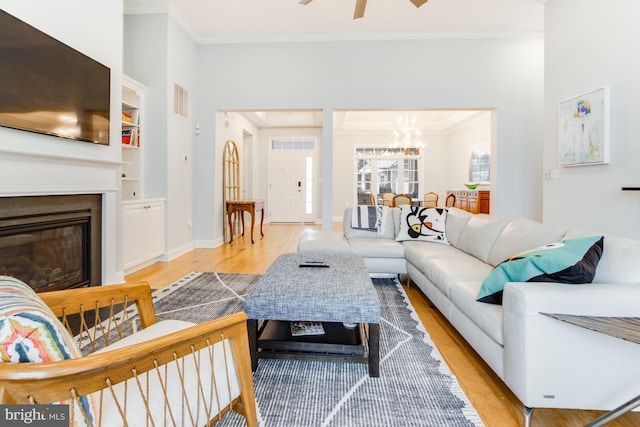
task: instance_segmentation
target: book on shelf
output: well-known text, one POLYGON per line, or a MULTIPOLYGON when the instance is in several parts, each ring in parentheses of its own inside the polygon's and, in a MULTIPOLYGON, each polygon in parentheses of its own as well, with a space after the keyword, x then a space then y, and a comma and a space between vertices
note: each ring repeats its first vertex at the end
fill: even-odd
POLYGON ((124 129, 126 130, 122 130, 122 143, 123 145, 127 145, 135 147, 139 147, 139 130, 137 129, 124 129))
POLYGON ((132 123, 133 121, 133 117, 131 113, 128 113, 123 111, 122 114, 122 121, 128 123, 132 123))
POLYGON ((137 147, 139 147, 139 129, 135 128, 137 129, 132 129, 131 141, 131 145, 137 147))
POLYGON ((126 129, 122 130, 122 144, 127 145, 131 145, 131 142, 133 131, 132 129, 126 129))
POLYGON ((309 321, 297 321, 295 322, 290 322, 291 333, 293 337, 294 336, 319 335, 323 335, 325 332, 321 322, 309 321))

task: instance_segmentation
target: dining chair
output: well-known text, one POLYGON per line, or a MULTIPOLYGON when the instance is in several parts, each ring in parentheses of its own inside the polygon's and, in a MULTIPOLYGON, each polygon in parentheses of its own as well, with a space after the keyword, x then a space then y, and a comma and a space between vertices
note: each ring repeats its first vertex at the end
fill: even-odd
POLYGON ((429 192, 424 195, 423 200, 421 204, 422 207, 434 208, 437 207, 439 197, 437 193, 433 192, 429 192))
POLYGON ((390 192, 387 192, 382 194, 383 206, 387 206, 392 207, 393 205, 393 199, 395 196, 395 194, 390 192))
POLYGON ((451 193, 447 195, 445 202, 445 206, 448 207, 453 207, 455 206, 456 198, 454 194, 452 193, 451 193))
POLYGON ((400 194, 393 197, 393 205, 391 206, 397 207, 403 205, 412 205, 412 198, 410 195, 404 194, 400 194))
POLYGON ((376 198, 374 194, 372 193, 370 193, 370 205, 372 206, 376 206, 376 198))

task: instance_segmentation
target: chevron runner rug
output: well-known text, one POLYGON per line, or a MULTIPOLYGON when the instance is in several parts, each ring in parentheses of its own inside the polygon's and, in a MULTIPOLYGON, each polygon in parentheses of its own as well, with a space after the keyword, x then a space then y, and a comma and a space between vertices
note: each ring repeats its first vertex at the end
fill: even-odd
MULTIPOLYGON (((259 424, 265 427, 370 426, 483 426, 481 420, 462 391, 419 320, 400 284, 394 279, 372 279, 381 301, 382 317, 380 327, 380 378, 369 378, 367 364, 313 361, 279 360, 260 360, 254 378, 259 424)), ((153 293, 157 319, 177 319, 198 323, 243 310, 244 297, 260 276, 222 273, 192 273, 173 284, 153 293)), ((226 415, 216 426, 244 426, 244 418, 232 412, 226 415)))

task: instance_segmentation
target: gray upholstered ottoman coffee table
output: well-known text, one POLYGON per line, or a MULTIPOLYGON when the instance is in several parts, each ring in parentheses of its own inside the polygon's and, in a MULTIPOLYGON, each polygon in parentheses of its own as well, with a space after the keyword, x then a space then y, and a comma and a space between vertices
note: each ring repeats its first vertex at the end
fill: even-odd
POLYGON ((250 291, 245 300, 245 311, 248 316, 249 339, 253 371, 257 368, 258 358, 271 358, 352 361, 368 363, 370 376, 379 377, 379 339, 380 305, 378 297, 362 257, 344 253, 289 253, 279 256, 250 291), (322 322, 323 334, 294 336, 291 324, 298 321, 322 322), (303 267, 299 265, 309 261, 325 263, 329 268, 319 266, 303 267))

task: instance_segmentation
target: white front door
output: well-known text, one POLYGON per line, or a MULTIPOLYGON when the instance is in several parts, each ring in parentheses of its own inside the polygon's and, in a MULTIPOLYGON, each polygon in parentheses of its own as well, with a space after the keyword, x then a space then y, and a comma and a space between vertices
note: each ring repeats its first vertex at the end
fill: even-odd
POLYGON ((270 217, 271 222, 309 222, 313 220, 313 167, 313 150, 288 148, 284 149, 270 149, 269 195, 270 217))

